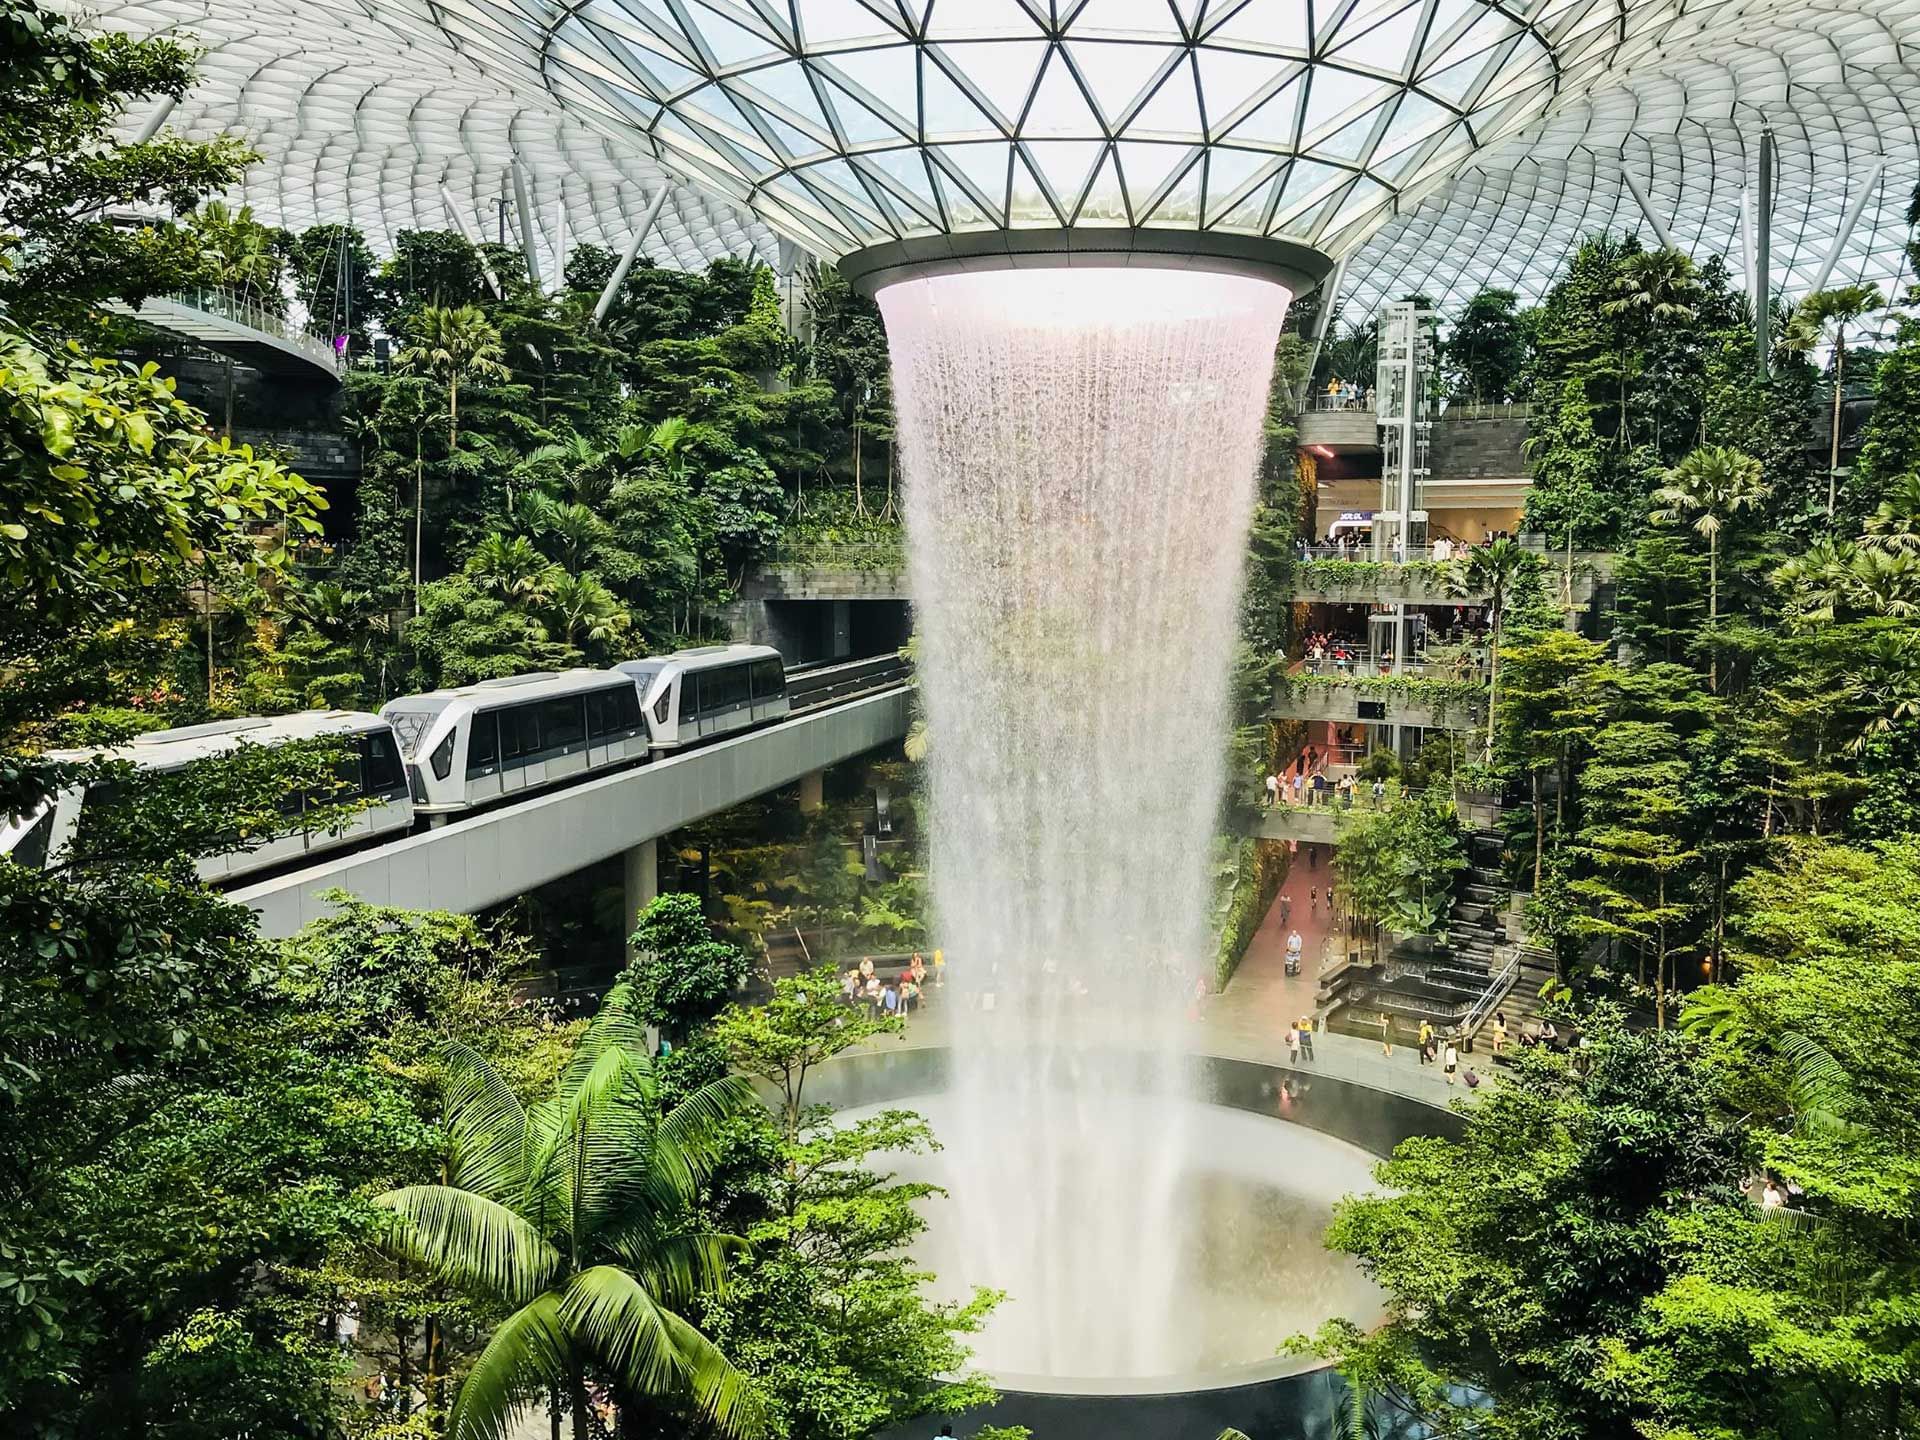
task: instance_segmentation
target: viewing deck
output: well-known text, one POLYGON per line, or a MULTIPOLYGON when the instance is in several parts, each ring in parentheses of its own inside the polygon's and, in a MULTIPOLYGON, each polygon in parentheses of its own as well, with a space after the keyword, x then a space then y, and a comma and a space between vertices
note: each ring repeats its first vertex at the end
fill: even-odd
POLYGON ((255 303, 219 288, 204 288, 148 298, 137 307, 113 301, 106 308, 169 334, 186 338, 207 349, 268 372, 320 377, 337 383, 340 376, 340 361, 331 343, 305 334, 299 327, 255 303))

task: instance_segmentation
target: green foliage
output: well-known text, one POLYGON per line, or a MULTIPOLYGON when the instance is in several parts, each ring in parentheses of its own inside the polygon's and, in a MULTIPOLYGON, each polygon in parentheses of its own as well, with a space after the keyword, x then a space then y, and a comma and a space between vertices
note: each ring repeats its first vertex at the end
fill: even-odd
POLYGON ((1521 1055, 1506 1081, 1466 1111, 1462 1139, 1419 1138, 1403 1142, 1378 1172, 1382 1190, 1341 1202, 1328 1238, 1330 1246, 1358 1257, 1389 1296, 1389 1324, 1371 1335, 1338 1321, 1294 1346, 1336 1357, 1363 1387, 1446 1432, 1510 1440, 1624 1436, 1655 1413, 1641 1390, 1616 1373, 1610 1359, 1637 1346, 1649 1304, 1687 1264, 1692 1250, 1674 1230, 1676 1212, 1727 1215, 1739 1204, 1740 1142, 1716 1110, 1714 1090, 1685 1041, 1673 1033, 1632 1032, 1610 1015, 1585 1016, 1580 1066, 1537 1051, 1521 1055))
POLYGON ((1412 674, 1327 674, 1291 673, 1279 680, 1286 693, 1298 696, 1329 695, 1348 691, 1364 699, 1386 699, 1402 705, 1430 708, 1436 719, 1473 715, 1485 701, 1486 687, 1476 680, 1461 680, 1412 674))
POLYGON ((638 1013, 676 1041, 693 1033, 717 1016, 749 973, 749 959, 740 949, 715 939, 697 896, 682 892, 659 895, 641 914, 630 941, 637 956, 622 978, 635 994, 638 1013))
POLYGON ((714 1298, 706 1320, 714 1336, 735 1356, 767 1403, 770 1431, 799 1440, 854 1440, 920 1414, 951 1414, 994 1398, 986 1380, 966 1369, 965 1337, 977 1330, 1000 1296, 980 1290, 962 1304, 929 1301, 907 1251, 926 1224, 918 1206, 938 1191, 923 1183, 907 1182, 876 1166, 885 1157, 923 1153, 936 1144, 923 1119, 894 1109, 849 1124, 805 1100, 805 1079, 823 1061, 899 1027, 840 1004, 834 970, 827 968, 779 983, 769 1006, 726 1011, 714 1028, 738 1069, 773 1086, 780 1105, 762 1142, 775 1158, 761 1182, 736 1194, 722 1217, 744 1231, 752 1245, 725 1293, 714 1298))
POLYGON ((120 143, 114 136, 123 116, 139 102, 182 97, 193 81, 194 53, 186 44, 159 36, 140 39, 118 33, 94 35, 31 0, 6 0, 0 7, 0 117, 0 304, 22 323, 82 324, 91 305, 117 298, 133 302, 181 286, 199 267, 193 238, 165 223, 121 229, 107 215, 142 201, 185 212, 206 194, 228 188, 256 156, 235 137, 197 143, 164 133, 143 144, 120 143))
POLYGON ((1443 347, 1444 362, 1451 373, 1451 393, 1454 398, 1492 405, 1516 398, 1529 353, 1526 317, 1519 315, 1517 297, 1512 291, 1491 288, 1475 293, 1452 320, 1450 333, 1443 347))
POLYGON ((1233 842, 1233 858, 1224 889, 1224 905, 1218 905, 1215 926, 1218 939, 1212 984, 1216 991, 1223 990, 1238 966, 1288 873, 1290 858, 1283 843, 1256 839, 1233 842))
POLYGON ((1440 934, 1450 907, 1453 877, 1467 867, 1465 840, 1450 789, 1435 788, 1419 796, 1395 794, 1385 807, 1348 810, 1340 814, 1334 864, 1348 906, 1355 915, 1405 934, 1440 934))
POLYGON ((719 1286, 729 1245, 693 1222, 696 1185, 711 1167, 724 1123, 755 1105, 749 1088, 731 1079, 704 1086, 663 1114, 631 991, 616 986, 588 1027, 549 1096, 524 1106, 495 1066, 465 1046, 448 1046, 444 1086, 449 1151, 445 1182, 389 1190, 376 1202, 394 1217, 387 1244, 438 1278, 510 1311, 467 1372, 448 1415, 448 1436, 498 1439, 541 1388, 564 1396, 578 1411, 589 1371, 609 1380, 625 1402, 685 1401, 723 1436, 758 1433, 758 1408, 725 1355, 674 1311, 719 1286))

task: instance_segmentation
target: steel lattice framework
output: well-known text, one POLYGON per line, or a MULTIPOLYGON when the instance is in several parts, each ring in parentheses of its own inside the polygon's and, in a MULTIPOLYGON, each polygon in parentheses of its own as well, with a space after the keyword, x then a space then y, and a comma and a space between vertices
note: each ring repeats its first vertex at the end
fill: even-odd
POLYGON ((1123 226, 1201 230, 1292 240, 1345 259, 1347 314, 1413 291, 1445 305, 1488 283, 1536 296, 1580 237, 1607 228, 1647 229, 1632 184, 1674 242, 1700 259, 1720 253, 1742 274, 1741 191, 1752 183, 1759 132, 1770 125, 1778 143, 1772 282, 1790 294, 1809 288, 1832 256, 1835 279, 1895 280, 1903 263, 1906 199, 1920 173, 1916 104, 1920 0, 1876 0, 1810 11, 1782 0, 300 0, 127 0, 91 14, 100 25, 192 35, 207 47, 204 82, 171 120, 187 134, 239 131, 267 155, 243 196, 282 224, 351 218, 375 236, 444 222, 441 187, 487 228, 511 159, 530 179, 536 249, 550 254, 563 208, 573 236, 619 247, 659 185, 673 185, 650 253, 686 264, 750 249, 774 261, 777 235, 827 259, 883 241, 967 230, 1123 226), (1835 246, 1849 208, 1860 222, 1835 246))

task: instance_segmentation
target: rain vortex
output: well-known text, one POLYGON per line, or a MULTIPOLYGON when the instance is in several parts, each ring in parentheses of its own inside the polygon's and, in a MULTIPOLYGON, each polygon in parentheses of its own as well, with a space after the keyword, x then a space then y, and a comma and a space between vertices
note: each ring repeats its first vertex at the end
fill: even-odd
POLYGON ((1180 1270, 1194 1258, 1187 1234, 1199 1209, 1181 1183, 1193 1164, 1179 1091, 1195 978, 1211 972, 1211 844, 1221 795, 1236 614, 1274 347, 1290 294, 1267 280, 1190 271, 1086 268, 958 274, 898 282, 879 292, 893 357, 923 702, 931 739, 927 778, 935 932, 948 955, 954 1074, 942 1130, 953 1202, 939 1206, 940 1253, 961 1258, 967 1279, 1005 1288, 1010 1297, 980 1339, 978 1361, 995 1374, 1087 1376, 1169 1373, 1196 1365, 1180 1270))

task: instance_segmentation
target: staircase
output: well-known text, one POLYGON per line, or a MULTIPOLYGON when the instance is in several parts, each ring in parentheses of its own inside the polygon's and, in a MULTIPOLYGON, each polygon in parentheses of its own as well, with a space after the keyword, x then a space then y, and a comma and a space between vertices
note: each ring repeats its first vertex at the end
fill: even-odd
MULTIPOLYGON (((1505 934, 1505 912, 1511 898, 1499 868, 1503 837, 1494 829, 1479 829, 1469 837, 1469 867, 1458 881, 1445 944, 1424 945, 1408 942, 1398 945, 1380 962, 1365 956, 1326 974, 1317 999, 1330 1029, 1371 1038, 1380 1036, 1379 1017, 1383 1012, 1394 1017, 1396 1031, 1409 1036, 1424 1020, 1443 1033, 1476 1025, 1504 1002, 1504 995, 1488 1000, 1489 991, 1507 970, 1515 949, 1505 934)), ((1508 1011, 1510 1030, 1518 1023, 1508 1011)))

